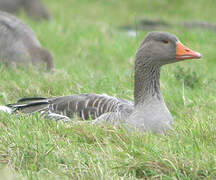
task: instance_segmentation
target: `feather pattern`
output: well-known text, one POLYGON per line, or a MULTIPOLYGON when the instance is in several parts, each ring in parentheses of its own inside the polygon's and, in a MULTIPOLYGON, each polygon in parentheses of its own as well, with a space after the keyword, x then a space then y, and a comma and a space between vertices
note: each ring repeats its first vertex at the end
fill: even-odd
POLYGON ((25 98, 18 100, 16 104, 12 104, 6 105, 14 110, 12 112, 18 112, 31 113, 38 112, 47 117, 49 116, 47 115, 53 113, 70 118, 77 116, 82 120, 95 119, 99 117, 103 114, 110 112, 127 112, 129 113, 133 111, 133 103, 129 101, 118 98, 113 97, 103 94, 104 95, 90 94, 78 94, 80 95, 65 96, 61 97, 47 98, 38 97, 40 98, 25 98))

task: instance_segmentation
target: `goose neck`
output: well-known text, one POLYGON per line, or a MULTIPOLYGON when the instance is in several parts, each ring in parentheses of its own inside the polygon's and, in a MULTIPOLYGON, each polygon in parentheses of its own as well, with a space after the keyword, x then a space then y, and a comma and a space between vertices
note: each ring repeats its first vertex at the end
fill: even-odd
POLYGON ((143 105, 148 102, 154 100, 152 99, 162 100, 162 96, 160 90, 160 66, 149 63, 145 64, 146 63, 142 63, 136 62, 135 67, 135 83, 134 96, 135 106, 139 105, 143 105))

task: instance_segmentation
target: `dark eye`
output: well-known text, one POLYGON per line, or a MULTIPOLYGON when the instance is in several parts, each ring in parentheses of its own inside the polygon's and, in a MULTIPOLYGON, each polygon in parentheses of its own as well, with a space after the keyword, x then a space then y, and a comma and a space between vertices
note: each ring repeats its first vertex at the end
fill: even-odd
POLYGON ((171 41, 168 40, 163 40, 163 43, 167 44, 171 41))

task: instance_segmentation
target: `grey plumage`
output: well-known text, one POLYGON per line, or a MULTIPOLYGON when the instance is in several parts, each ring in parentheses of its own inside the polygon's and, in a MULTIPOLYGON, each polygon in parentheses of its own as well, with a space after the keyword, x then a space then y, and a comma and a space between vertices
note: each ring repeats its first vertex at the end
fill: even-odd
POLYGON ((28 15, 36 20, 39 20, 44 19, 49 20, 51 17, 50 13, 40 0, 0 0, 0 10, 5 11, 9 13, 15 13, 21 10, 22 9, 24 9, 28 15))
POLYGON ((7 13, 0 11, 0 60, 2 60, 5 64, 10 66, 13 65, 19 65, 32 64, 37 65, 42 63, 46 63, 48 71, 54 67, 52 54, 47 50, 41 47, 40 43, 31 28, 15 17, 7 13))
POLYGON ((76 116, 83 120, 91 119, 95 119, 99 117, 103 114, 109 112, 120 112, 124 111, 130 114, 133 110, 133 103, 129 101, 118 98, 107 96, 109 95, 86 94, 78 94, 80 95, 65 96, 61 97, 47 98, 25 98, 18 101, 17 104, 11 104, 7 105, 13 109, 13 112, 17 112, 17 111, 25 113, 42 112, 43 116, 48 116, 48 114, 53 113, 65 116, 72 118, 76 116))
POLYGON ((123 124, 132 129, 134 128, 142 132, 147 131, 152 131, 160 133, 165 133, 167 129, 171 129, 173 119, 163 99, 160 89, 160 70, 162 65, 176 62, 180 60, 201 58, 200 54, 191 50, 180 43, 176 36, 162 32, 150 32, 141 44, 136 54, 135 71, 134 103, 126 100, 105 95, 89 94, 84 94, 60 97, 52 98, 26 98, 19 100, 17 104, 8 105, 14 113, 16 111, 27 113, 39 112, 44 117, 54 120, 60 120, 67 122, 75 116, 77 116, 84 120, 89 119, 93 119, 93 124, 108 123, 118 126, 123 124))

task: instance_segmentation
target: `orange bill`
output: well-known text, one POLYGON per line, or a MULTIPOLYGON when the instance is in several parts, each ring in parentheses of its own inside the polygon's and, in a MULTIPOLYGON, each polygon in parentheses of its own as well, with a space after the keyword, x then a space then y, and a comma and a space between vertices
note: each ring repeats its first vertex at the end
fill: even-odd
POLYGON ((191 59, 198 59, 202 57, 200 53, 194 51, 185 46, 180 42, 179 41, 175 44, 177 44, 176 53, 176 59, 180 60, 191 59))

